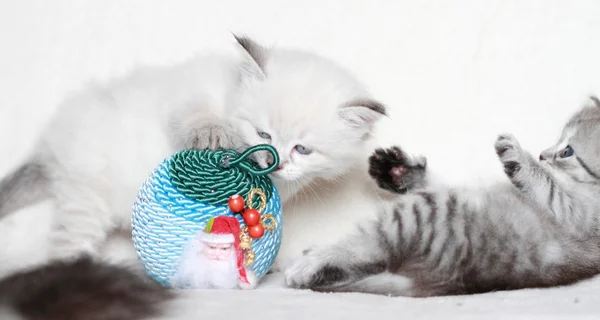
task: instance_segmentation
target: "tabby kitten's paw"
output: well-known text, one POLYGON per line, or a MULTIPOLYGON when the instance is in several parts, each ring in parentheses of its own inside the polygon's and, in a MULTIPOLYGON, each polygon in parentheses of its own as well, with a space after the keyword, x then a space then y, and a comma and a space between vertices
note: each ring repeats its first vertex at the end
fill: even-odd
POLYGON ((334 285, 349 279, 349 275, 341 268, 326 264, 326 257, 315 250, 304 251, 304 255, 296 259, 285 271, 285 282, 288 287, 300 289, 311 289, 322 288, 334 285))
POLYGON ((186 149, 195 149, 199 150, 208 149, 212 150, 225 149, 233 149, 237 146, 239 139, 236 133, 231 129, 218 124, 207 124, 194 130, 186 140, 184 145, 186 149))
POLYGON ((524 152, 519 143, 513 135, 509 134, 500 134, 495 143, 495 149, 498 156, 508 177, 512 179, 527 163, 527 154, 524 152))
POLYGON ((404 194, 412 189, 420 188, 425 186, 425 178, 427 162, 425 157, 420 156, 414 157, 409 157, 403 152, 401 148, 395 146, 390 148, 384 149, 380 148, 375 150, 369 159, 369 174, 377 183, 379 187, 385 190, 400 194, 404 194))

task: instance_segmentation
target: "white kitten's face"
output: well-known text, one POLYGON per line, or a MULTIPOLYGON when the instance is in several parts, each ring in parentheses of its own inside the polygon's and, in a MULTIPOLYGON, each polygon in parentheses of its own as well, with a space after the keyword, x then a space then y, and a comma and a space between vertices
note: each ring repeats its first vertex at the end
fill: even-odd
MULTIPOLYGON (((329 118, 330 122, 315 118, 326 116, 317 114, 312 120, 299 112, 290 111, 283 117, 279 117, 280 113, 268 110, 272 113, 256 111, 261 117, 244 117, 238 118, 238 128, 244 141, 249 145, 270 144, 276 148, 280 158, 279 169, 271 174, 273 178, 291 181, 302 179, 309 179, 317 177, 332 178, 344 172, 355 160, 360 149, 361 137, 353 131, 343 127, 339 120, 329 118)), ((264 168, 269 166, 272 162, 271 156, 267 152, 257 153, 255 160, 264 168)))
MULTIPOLYGON (((235 126, 247 145, 270 144, 276 148, 280 158, 279 169, 271 174, 274 179, 305 182, 318 177, 331 179, 347 171, 355 162, 361 154, 366 136, 370 133, 373 122, 385 112, 382 105, 369 99, 359 83, 347 73, 330 62, 308 54, 289 51, 278 51, 270 53, 264 69, 266 77, 260 78, 253 78, 243 84, 232 117, 235 126)), ((268 167, 272 162, 270 155, 263 151, 254 158, 262 168, 268 167)))

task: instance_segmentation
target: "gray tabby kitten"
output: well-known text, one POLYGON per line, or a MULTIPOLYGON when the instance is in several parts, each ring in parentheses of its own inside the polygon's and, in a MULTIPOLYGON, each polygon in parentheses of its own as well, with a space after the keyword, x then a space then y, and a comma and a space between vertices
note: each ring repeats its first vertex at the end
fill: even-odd
POLYGON ((523 150, 511 134, 503 134, 496 139, 495 148, 510 183, 504 183, 487 190, 416 190, 426 183, 426 163, 424 158, 410 158, 398 147, 376 150, 370 159, 370 174, 381 188, 401 195, 383 204, 379 218, 359 227, 356 233, 334 246, 315 249, 307 252, 286 270, 286 281, 289 286, 324 291, 349 291, 418 297, 478 293, 499 290, 567 285, 593 276, 600 272, 600 100, 592 97, 593 105, 582 108, 568 121, 557 144, 541 153, 539 162, 523 150))

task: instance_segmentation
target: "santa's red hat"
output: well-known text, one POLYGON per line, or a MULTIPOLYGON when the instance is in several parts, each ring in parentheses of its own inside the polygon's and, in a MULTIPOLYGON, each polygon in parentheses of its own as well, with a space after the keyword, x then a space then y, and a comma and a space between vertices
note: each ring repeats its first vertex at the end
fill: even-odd
POLYGON ((244 265, 244 253, 240 246, 240 237, 241 229, 239 221, 235 217, 223 216, 219 216, 210 219, 205 228, 204 233, 202 236, 202 240, 209 243, 233 243, 234 249, 236 256, 237 265, 240 278, 243 282, 248 283, 245 266, 244 265))

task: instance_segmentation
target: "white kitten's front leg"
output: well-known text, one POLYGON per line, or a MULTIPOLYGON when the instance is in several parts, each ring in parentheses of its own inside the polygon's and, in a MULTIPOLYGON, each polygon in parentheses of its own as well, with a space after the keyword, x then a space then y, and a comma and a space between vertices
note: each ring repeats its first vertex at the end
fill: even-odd
POLYGON ((236 131, 228 121, 211 112, 209 108, 191 105, 187 105, 173 110, 170 116, 168 125, 169 135, 176 150, 189 149, 196 149, 200 150, 207 149, 215 150, 220 149, 240 149, 242 142, 236 131))
POLYGON ((54 217, 54 224, 50 236, 50 241, 49 254, 51 259, 70 259, 84 254, 86 255, 97 256, 101 248, 106 244, 107 236, 115 226, 111 219, 111 215, 105 201, 92 193, 87 193, 94 196, 86 197, 79 193, 73 192, 61 198, 57 199, 54 217))
POLYGON ((216 150, 221 148, 226 149, 238 149, 240 144, 240 140, 234 129, 227 125, 222 123, 205 123, 194 128, 190 128, 189 131, 181 136, 182 146, 185 149, 199 149, 197 150, 207 149, 216 150))

